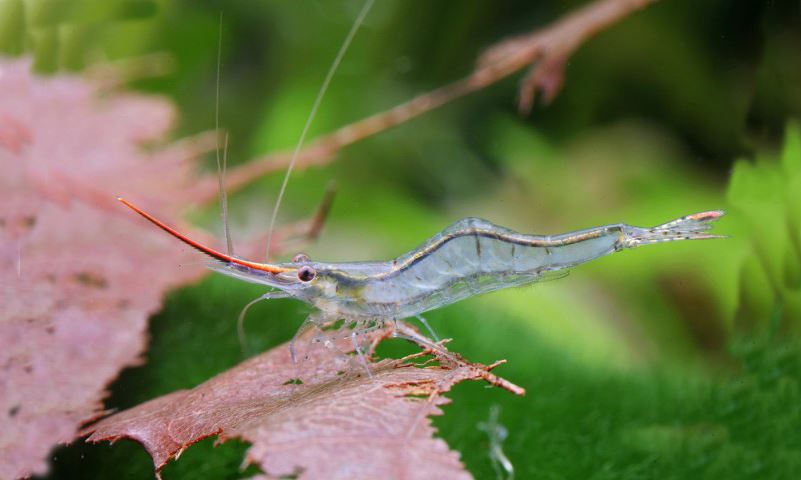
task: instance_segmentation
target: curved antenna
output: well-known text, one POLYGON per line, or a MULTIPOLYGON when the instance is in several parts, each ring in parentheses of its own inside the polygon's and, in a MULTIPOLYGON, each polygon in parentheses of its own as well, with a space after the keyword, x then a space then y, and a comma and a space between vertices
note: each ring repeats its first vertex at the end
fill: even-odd
POLYGON ((266 256, 267 260, 270 261, 270 249, 276 218, 293 169, 311 124, 315 117, 323 97, 327 90, 335 72, 342 60, 355 35, 372 6, 375 0, 367 0, 356 18, 326 76, 316 98, 309 116, 305 124, 298 142, 294 150, 280 189, 272 214, 269 226, 267 243, 266 256))
POLYGON ((241 351, 243 355, 247 355, 248 352, 246 340, 246 333, 244 327, 244 323, 247 312, 253 305, 263 300, 286 298, 290 296, 286 293, 281 291, 272 291, 266 293, 251 301, 242 309, 238 317, 237 324, 237 333, 241 351))
POLYGON ((275 274, 290 271, 297 270, 291 268, 281 267, 265 263, 257 263, 236 258, 213 249, 187 237, 126 200, 118 196, 118 200, 126 206, 166 232, 192 247, 211 257, 221 261, 275 274))

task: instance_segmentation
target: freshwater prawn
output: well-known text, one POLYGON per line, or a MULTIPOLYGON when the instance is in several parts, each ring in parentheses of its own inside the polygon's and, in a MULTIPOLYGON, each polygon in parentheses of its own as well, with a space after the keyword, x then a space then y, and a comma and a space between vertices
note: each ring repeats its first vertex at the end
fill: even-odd
MULTIPOLYGON (((643 245, 674 241, 724 238, 708 232, 724 212, 715 210, 687 215, 655 227, 645 228, 619 223, 554 235, 523 234, 478 218, 464 218, 446 228, 415 249, 392 260, 333 263, 314 261, 304 254, 296 254, 290 262, 269 263, 270 244, 267 245, 268 259, 266 263, 247 260, 234 255, 227 220, 227 204, 224 186, 225 155, 221 167, 218 148, 218 162, 220 195, 228 252, 223 253, 191 239, 123 198, 118 198, 122 203, 164 231, 212 258, 209 269, 245 281, 269 287, 268 291, 245 307, 240 316, 240 324, 247 309, 255 302, 266 299, 292 298, 310 304, 314 309, 290 343, 291 357, 296 362, 295 342, 301 333, 313 328, 321 329, 341 319, 351 326, 350 338, 363 366, 370 372, 357 338, 361 334, 390 325, 394 335, 413 341, 427 348, 442 349, 425 337, 401 332, 397 325, 408 318, 417 318, 436 340, 438 338, 421 314, 473 296, 504 288, 524 286, 565 274, 570 268, 609 254, 643 245)), ((375 0, 367 0, 351 28, 323 82, 287 168, 270 222, 270 239, 283 194, 306 135, 324 94, 353 37, 375 0)), ((219 128, 219 90, 220 54, 218 45, 218 87, 216 124, 219 128)))
MULTIPOLYGON (((714 222, 724 215, 724 211, 709 211, 688 215, 654 227, 646 228, 622 224, 612 224, 555 235, 534 235, 519 233, 478 218, 466 218, 458 221, 432 237, 415 249, 390 261, 332 263, 313 261, 305 254, 297 254, 289 263, 260 263, 228 255, 192 240, 121 197, 121 202, 166 232, 214 259, 210 268, 225 275, 273 288, 258 299, 294 298, 309 304, 316 310, 306 321, 305 327, 320 327, 340 319, 377 328, 413 317, 423 320, 422 314, 472 296, 504 288, 528 285, 581 264, 612 253, 645 245, 673 241, 725 238, 708 232, 714 222)), ((354 345, 361 354, 354 339, 358 332, 353 331, 354 345)))

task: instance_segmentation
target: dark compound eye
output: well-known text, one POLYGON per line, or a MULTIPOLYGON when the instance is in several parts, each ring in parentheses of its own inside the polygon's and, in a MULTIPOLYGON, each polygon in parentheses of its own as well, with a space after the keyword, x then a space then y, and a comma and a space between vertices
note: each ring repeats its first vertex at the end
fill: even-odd
POLYGON ((298 271, 298 278, 304 282, 308 282, 314 279, 316 275, 315 269, 309 266, 302 266, 298 271))
POLYGON ((291 261, 294 263, 305 263, 310 261, 310 260, 309 256, 304 253, 299 253, 292 257, 291 261))

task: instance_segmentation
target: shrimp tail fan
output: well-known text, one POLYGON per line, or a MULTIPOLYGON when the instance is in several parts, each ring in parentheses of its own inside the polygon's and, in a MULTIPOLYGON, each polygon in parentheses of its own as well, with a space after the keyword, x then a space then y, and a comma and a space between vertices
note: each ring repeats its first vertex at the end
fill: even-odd
POLYGON ((631 248, 643 245, 682 240, 693 240, 727 238, 724 235, 711 234, 707 232, 713 227, 713 223, 722 217, 726 213, 722 211, 708 211, 685 216, 661 225, 650 228, 628 227, 624 230, 625 234, 624 243, 626 247, 631 248))

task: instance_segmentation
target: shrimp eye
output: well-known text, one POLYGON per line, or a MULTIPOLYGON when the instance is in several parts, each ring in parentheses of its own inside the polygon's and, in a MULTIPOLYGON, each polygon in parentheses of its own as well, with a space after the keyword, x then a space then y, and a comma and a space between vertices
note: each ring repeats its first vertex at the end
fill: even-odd
POLYGON ((308 282, 312 280, 316 277, 316 273, 315 269, 309 266, 302 266, 298 271, 298 278, 304 282, 308 282))
POLYGON ((299 253, 292 257, 291 261, 294 263, 305 263, 310 261, 310 260, 309 256, 304 253, 299 253))

